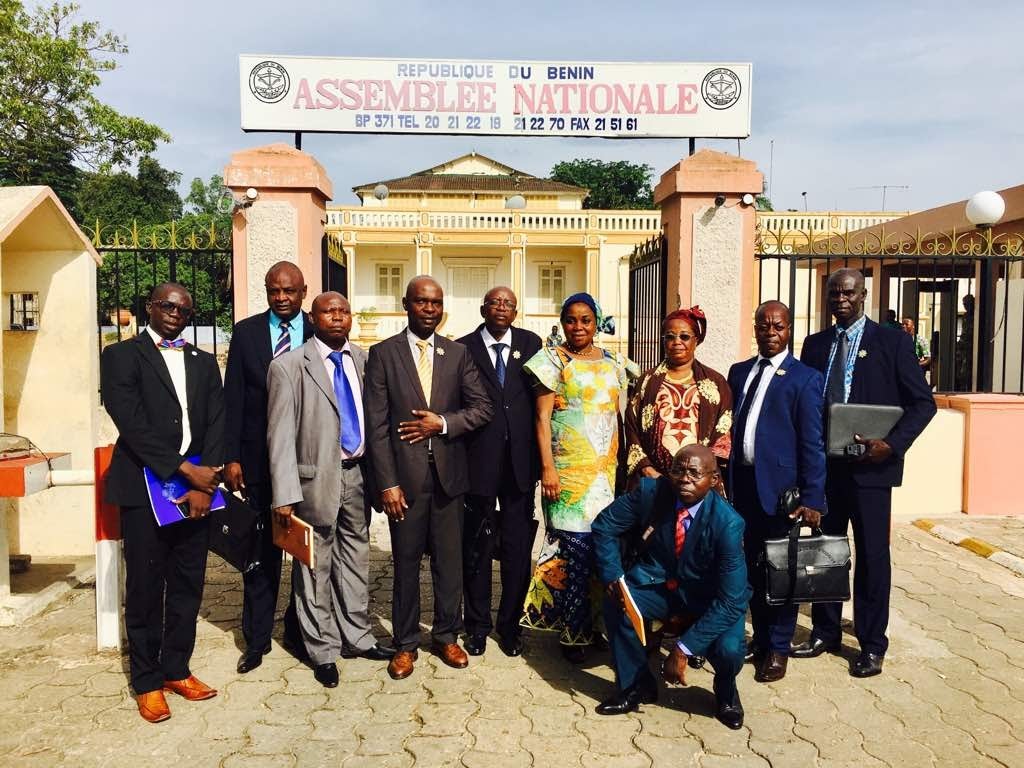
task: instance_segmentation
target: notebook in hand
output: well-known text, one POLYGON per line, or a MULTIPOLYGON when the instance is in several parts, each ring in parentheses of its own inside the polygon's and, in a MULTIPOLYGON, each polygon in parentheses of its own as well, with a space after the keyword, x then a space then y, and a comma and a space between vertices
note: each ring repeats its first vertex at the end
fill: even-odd
POLYGON ((828 457, 842 457, 847 455, 847 446, 855 443, 854 436, 858 435, 864 439, 884 439, 891 431, 903 414, 903 410, 900 406, 833 403, 829 408, 828 420, 827 453, 828 457))
POLYGON ((311 569, 315 568, 315 553, 312 526, 293 514, 290 519, 290 525, 286 528, 280 525, 276 515, 271 513, 272 543, 311 569))

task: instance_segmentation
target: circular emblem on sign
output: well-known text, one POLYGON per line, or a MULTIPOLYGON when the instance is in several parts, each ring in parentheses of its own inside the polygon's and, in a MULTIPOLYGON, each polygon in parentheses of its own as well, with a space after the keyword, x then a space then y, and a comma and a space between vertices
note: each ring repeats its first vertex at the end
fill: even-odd
POLYGON ((281 100, 288 93, 290 86, 290 78, 283 66, 273 61, 263 61, 256 65, 252 70, 249 77, 249 86, 251 91, 256 98, 265 103, 275 103, 281 100))
POLYGON ((734 105, 739 99, 741 91, 741 84, 739 76, 731 70, 726 68, 717 68, 710 71, 704 79, 701 90, 702 96, 710 108, 718 110, 726 109, 734 105))

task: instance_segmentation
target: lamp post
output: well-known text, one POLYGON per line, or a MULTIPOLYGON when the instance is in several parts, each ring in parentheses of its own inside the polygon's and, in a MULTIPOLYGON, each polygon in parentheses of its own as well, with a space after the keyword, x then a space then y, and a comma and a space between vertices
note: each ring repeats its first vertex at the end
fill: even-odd
MULTIPOLYGON (((994 339, 995 290, 999 272, 993 268, 993 239, 992 228, 1001 218, 1005 210, 1005 202, 995 191, 981 191, 972 196, 966 204, 965 214, 968 221, 978 229, 985 239, 984 251, 981 255, 976 307, 978 322, 977 371, 977 390, 985 392, 992 391, 994 339)), ((973 345, 973 339, 968 339, 969 344, 973 345)))
MULTIPOLYGON (((516 194, 505 199, 504 208, 510 211, 509 218, 510 273, 512 265, 511 261, 513 249, 512 237, 515 211, 525 209, 527 204, 524 195, 516 194)), ((519 287, 521 308, 520 321, 522 327, 526 328, 526 236, 522 234, 521 263, 521 278, 519 287)))

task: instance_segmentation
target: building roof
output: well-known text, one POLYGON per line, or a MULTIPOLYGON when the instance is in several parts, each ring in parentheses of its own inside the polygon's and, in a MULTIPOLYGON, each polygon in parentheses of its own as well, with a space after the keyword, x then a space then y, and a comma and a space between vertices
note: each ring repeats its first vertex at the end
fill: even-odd
POLYGON ((390 191, 443 192, 499 192, 522 193, 555 193, 585 196, 589 190, 573 185, 537 177, 498 162, 488 157, 472 152, 433 167, 406 176, 373 182, 353 187, 355 194, 369 192, 380 183, 386 185, 390 191), (471 173, 457 172, 469 163, 481 169, 471 173))

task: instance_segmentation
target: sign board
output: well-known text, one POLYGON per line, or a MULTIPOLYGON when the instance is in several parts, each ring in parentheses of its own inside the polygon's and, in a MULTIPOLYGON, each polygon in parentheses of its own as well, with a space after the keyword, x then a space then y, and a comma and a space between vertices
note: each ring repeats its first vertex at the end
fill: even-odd
POLYGON ((656 63, 439 60, 338 58, 260 55, 240 55, 241 128, 246 131, 268 131, 553 136, 624 138, 744 138, 750 135, 751 63, 656 63))

